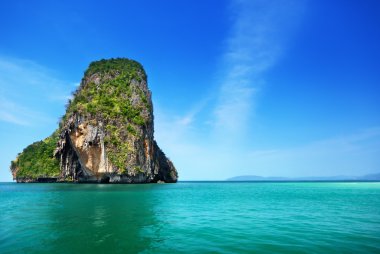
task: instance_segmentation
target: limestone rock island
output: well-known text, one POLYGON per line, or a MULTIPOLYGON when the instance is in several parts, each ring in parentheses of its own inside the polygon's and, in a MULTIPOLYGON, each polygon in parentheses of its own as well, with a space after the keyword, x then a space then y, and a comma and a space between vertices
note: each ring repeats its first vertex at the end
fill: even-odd
POLYGON ((10 168, 14 179, 18 182, 68 182, 133 183, 176 182, 178 175, 173 163, 167 158, 154 139, 153 107, 151 97, 151 93, 147 85, 147 76, 142 66, 138 62, 124 58, 118 58, 92 62, 86 71, 79 87, 74 93, 72 100, 69 100, 65 114, 60 121, 58 129, 49 137, 44 140, 34 143, 25 148, 11 164, 10 168))

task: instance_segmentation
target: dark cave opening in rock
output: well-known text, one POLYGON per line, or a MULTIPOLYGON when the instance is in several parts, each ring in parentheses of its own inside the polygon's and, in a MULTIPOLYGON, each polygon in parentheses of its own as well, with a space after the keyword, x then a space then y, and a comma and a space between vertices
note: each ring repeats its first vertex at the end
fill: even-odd
POLYGON ((109 183, 110 181, 110 177, 108 176, 104 176, 102 177, 100 182, 103 183, 109 183))

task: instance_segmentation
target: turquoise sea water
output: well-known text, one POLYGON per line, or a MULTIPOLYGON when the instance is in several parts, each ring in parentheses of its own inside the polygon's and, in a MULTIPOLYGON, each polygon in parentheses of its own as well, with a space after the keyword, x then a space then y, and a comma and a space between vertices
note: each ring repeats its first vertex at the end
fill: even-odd
POLYGON ((266 183, 181 182, 176 184, 121 185, 69 184, 26 184, 6 183, 0 184, 0 253, 195 253, 380 253, 380 182, 348 182, 328 183, 324 182, 266 183))

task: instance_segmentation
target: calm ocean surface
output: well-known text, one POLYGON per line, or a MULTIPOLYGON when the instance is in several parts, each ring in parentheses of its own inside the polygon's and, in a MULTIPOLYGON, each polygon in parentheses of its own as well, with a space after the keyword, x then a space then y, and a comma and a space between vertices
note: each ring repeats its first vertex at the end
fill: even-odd
POLYGON ((181 182, 176 184, 123 185, 67 184, 28 184, 0 183, 0 253, 195 253, 380 253, 380 182, 345 182, 331 183, 321 182, 275 183, 181 182))

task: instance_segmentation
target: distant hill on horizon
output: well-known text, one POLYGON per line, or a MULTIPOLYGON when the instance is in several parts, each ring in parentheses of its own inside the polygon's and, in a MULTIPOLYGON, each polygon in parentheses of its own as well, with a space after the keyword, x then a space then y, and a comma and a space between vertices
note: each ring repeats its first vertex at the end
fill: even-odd
POLYGON ((347 176, 343 175, 335 176, 326 176, 304 177, 276 177, 278 176, 271 177, 267 177, 252 175, 247 175, 237 176, 226 179, 226 181, 346 181, 356 181, 354 180, 363 181, 380 181, 380 173, 375 173, 377 174, 370 174, 362 176, 347 176))

